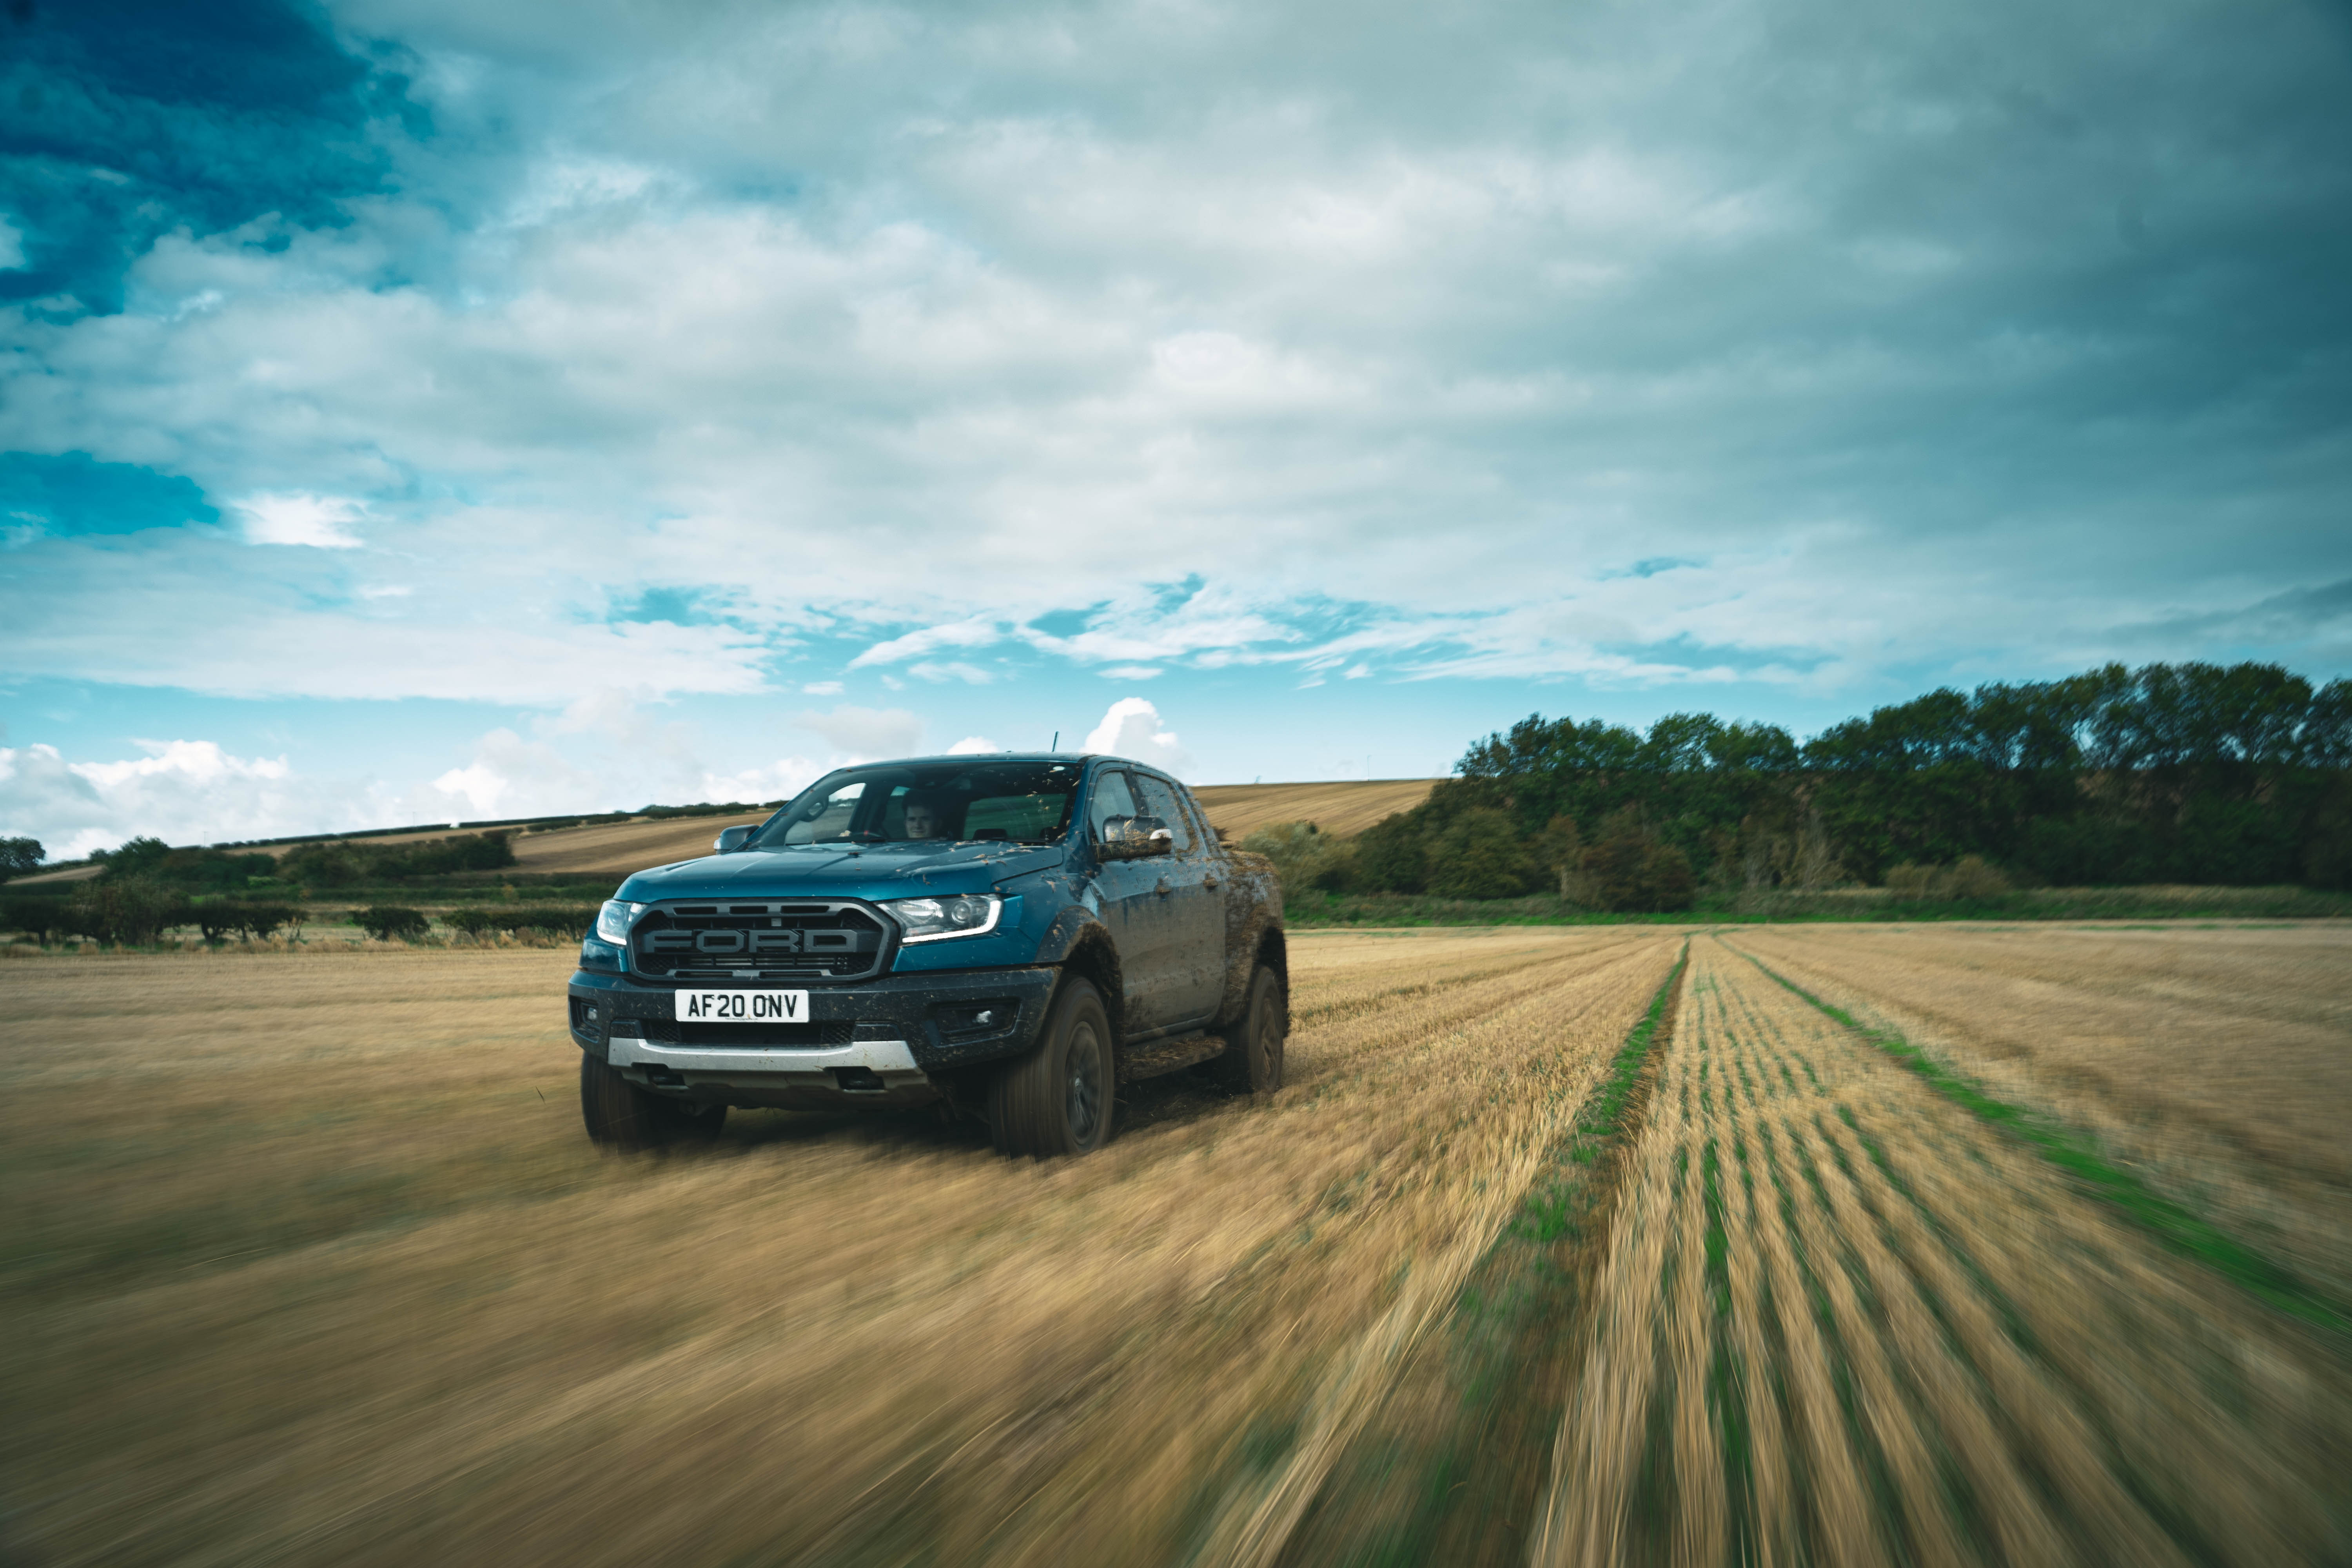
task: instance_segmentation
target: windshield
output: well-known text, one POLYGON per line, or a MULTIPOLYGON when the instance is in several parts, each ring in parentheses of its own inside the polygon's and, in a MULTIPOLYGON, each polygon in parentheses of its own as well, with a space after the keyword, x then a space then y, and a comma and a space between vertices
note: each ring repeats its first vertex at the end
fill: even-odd
POLYGON ((954 761, 932 763, 887 764, 847 770, 824 779, 764 826, 746 847, 771 848, 806 844, 1001 841, 1032 844, 1057 843, 1065 830, 1084 769, 1080 763, 1008 761, 954 761))

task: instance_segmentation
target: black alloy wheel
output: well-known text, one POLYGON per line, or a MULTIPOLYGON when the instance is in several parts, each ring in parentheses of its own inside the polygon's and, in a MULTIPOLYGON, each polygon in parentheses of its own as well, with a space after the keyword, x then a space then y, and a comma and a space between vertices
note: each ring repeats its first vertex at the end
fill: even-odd
POLYGON ((1112 1035, 1101 995, 1090 983, 1075 977, 1066 982, 1049 1016, 1044 1039, 1031 1053, 1006 1067, 991 1086, 989 1110, 995 1145, 1003 1153, 1044 1158, 1091 1152, 1110 1140, 1114 1117, 1112 1035))
POLYGON ((1279 1089, 1283 1082, 1285 1045, 1288 1022, 1286 993, 1280 974, 1268 965, 1260 964, 1253 975, 1239 1019, 1225 1031, 1226 1049, 1214 1062, 1217 1077, 1232 1092, 1268 1095, 1279 1089))

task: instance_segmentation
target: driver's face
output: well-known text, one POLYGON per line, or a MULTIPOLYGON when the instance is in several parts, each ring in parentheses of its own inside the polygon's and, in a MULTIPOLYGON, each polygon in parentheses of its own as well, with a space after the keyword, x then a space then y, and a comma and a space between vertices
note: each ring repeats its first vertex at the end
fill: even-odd
POLYGON ((927 805, 909 804, 905 810, 905 831, 908 839, 926 839, 932 836, 934 823, 931 810, 927 805))

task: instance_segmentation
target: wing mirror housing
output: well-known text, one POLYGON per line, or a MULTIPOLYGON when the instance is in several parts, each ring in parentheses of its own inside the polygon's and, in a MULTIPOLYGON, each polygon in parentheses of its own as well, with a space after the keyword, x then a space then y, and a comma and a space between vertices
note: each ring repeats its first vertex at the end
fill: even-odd
POLYGON ((1173 848, 1173 833, 1160 818, 1139 816, 1108 818, 1103 826, 1098 845, 1099 858, 1107 861, 1131 860, 1170 855, 1173 848))
POLYGON ((724 828, 714 840, 713 848, 716 853, 723 855, 739 851, 756 830, 753 826, 737 826, 724 828))

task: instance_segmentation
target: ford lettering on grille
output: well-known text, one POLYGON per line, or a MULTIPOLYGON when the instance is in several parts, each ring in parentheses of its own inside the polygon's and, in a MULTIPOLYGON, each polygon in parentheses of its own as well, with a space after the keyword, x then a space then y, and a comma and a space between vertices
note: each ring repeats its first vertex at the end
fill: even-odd
POLYGON ((680 903, 657 905, 640 920, 632 936, 635 969, 646 975, 681 980, 713 979, 856 980, 879 972, 889 942, 889 927, 876 911, 858 902, 680 903))

